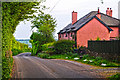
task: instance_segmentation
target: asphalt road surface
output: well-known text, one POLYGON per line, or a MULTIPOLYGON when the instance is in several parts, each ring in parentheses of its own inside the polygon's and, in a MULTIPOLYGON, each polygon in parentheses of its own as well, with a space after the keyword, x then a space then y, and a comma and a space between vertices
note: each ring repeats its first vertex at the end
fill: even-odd
POLYGON ((14 71, 13 78, 99 78, 103 76, 99 75, 98 69, 97 71, 94 69, 95 67, 88 65, 80 63, 73 61, 66 60, 52 59, 42 59, 34 56, 30 56, 30 53, 22 53, 18 55, 13 57, 14 59, 14 68, 15 66, 13 73, 14 71))

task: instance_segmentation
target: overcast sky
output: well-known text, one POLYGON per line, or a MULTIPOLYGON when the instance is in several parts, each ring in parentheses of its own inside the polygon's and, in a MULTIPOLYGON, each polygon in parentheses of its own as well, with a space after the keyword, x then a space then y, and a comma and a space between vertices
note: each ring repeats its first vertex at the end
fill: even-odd
MULTIPOLYGON (((64 28, 67 24, 71 23, 72 15, 71 15, 73 10, 77 12, 78 12, 78 19, 79 19, 85 15, 92 11, 97 11, 99 6, 100 10, 100 12, 104 13, 105 15, 106 13, 106 11, 107 7, 112 8, 113 12, 113 17, 118 18, 118 3, 120 0, 103 0, 104 3, 102 5, 101 0, 45 0, 47 1, 43 4, 46 5, 48 7, 50 7, 50 9, 45 11, 45 13, 47 13, 51 14, 55 19, 56 17, 57 23, 56 31, 54 35, 56 36, 56 40, 58 38, 57 34, 59 31, 60 30, 64 28)), ((19 22, 21 23, 17 26, 16 31, 14 34, 15 38, 17 39, 21 39, 26 38, 24 39, 29 39, 31 34, 32 34, 31 27, 31 23, 27 21, 26 20, 24 24, 24 22, 19 22)))

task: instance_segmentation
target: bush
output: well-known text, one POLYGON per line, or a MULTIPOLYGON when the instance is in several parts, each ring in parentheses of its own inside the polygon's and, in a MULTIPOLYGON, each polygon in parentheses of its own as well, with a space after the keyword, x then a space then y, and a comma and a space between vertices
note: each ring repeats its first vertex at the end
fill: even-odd
POLYGON ((83 58, 81 59, 88 59, 89 58, 89 54, 83 55, 83 58))
POLYGON ((50 57, 50 55, 46 53, 38 53, 37 57, 38 55, 38 57, 46 59, 50 57))
POLYGON ((70 52, 73 50, 72 48, 75 43, 74 41, 70 40, 61 40, 57 41, 54 45, 55 53, 60 54, 70 52))
POLYGON ((98 36, 96 40, 96 41, 100 41, 101 40, 98 36))
POLYGON ((12 49, 12 56, 15 56, 23 52, 25 52, 19 49, 12 49))
POLYGON ((27 48, 29 49, 25 49, 24 52, 31 52, 32 48, 27 48))
POLYGON ((10 72, 11 74, 12 71, 13 59, 12 57, 10 58, 2 57, 2 74, 5 74, 3 75, 2 76, 3 79, 2 80, 6 79, 5 80, 8 78, 11 78, 10 72))
POLYGON ((42 51, 48 51, 49 52, 54 51, 54 42, 50 43, 49 43, 42 45, 41 49, 42 47, 42 51))

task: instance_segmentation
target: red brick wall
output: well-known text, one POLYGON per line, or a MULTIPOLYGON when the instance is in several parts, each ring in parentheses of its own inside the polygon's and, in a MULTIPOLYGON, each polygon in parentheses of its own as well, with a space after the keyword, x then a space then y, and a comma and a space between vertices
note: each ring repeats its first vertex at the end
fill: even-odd
POLYGON ((101 23, 95 18, 93 19, 80 29, 77 31, 77 37, 76 35, 77 41, 76 39, 77 43, 77 47, 80 46, 78 47, 83 46, 89 47, 88 46, 88 40, 92 40, 90 39, 95 40, 96 40, 98 36, 101 40, 105 40, 103 39, 107 40, 111 39, 109 38, 110 36, 109 30, 101 23))
POLYGON ((72 15, 72 24, 74 24, 77 20, 77 12, 74 12, 73 10, 72 15))

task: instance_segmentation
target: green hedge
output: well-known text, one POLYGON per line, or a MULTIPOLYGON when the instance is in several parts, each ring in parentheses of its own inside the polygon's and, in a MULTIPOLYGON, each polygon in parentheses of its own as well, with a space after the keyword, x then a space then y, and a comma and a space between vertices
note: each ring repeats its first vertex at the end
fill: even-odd
POLYGON ((41 49, 42 47, 42 51, 48 51, 48 52, 50 51, 54 51, 54 42, 50 43, 49 43, 42 45, 41 49))
POLYGON ((36 11, 31 9, 34 7, 35 9, 35 6, 39 5, 39 2, 25 2, 27 3, 21 2, 3 2, 1 3, 2 7, 2 11, 1 9, 2 15, 2 24, 1 22, 2 26, 2 31, 1 30, 0 28, 0 32, 2 32, 2 64, 3 64, 2 67, 2 79, 5 80, 3 79, 7 80, 4 78, 10 78, 11 69, 13 68, 11 68, 13 61, 12 54, 11 50, 14 49, 26 50, 27 49, 27 45, 25 44, 20 43, 16 41, 13 35, 14 31, 15 33, 16 27, 20 22, 21 21, 23 21, 25 19, 32 18, 32 16, 25 15, 27 14, 31 14, 35 12, 36 11), (23 6, 18 6, 21 5, 23 6), (24 14, 19 14, 22 13, 24 14))
POLYGON ((45 59, 49 57, 50 55, 46 53, 38 53, 38 55, 37 56, 41 58, 44 58, 45 59))
POLYGON ((55 52, 56 54, 60 54, 65 53, 73 51, 72 50, 73 45, 75 45, 75 42, 71 40, 58 40, 60 41, 55 42, 54 46, 55 52))
POLYGON ((12 56, 14 56, 19 55, 17 54, 24 52, 22 50, 18 49, 12 49, 12 56))
POLYGON ((5 78, 11 78, 10 73, 11 75, 12 70, 13 60, 13 58, 7 57, 9 58, 5 57, 2 57, 2 77, 3 79, 2 80, 6 79, 5 80, 7 79, 5 78))

